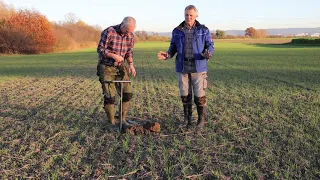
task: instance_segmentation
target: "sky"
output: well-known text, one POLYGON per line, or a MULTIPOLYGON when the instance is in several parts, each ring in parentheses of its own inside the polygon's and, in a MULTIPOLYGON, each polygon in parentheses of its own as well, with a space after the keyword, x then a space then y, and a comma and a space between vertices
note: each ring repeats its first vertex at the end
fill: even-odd
POLYGON ((170 32, 184 20, 184 11, 185 7, 192 4, 196 6, 199 12, 199 16, 197 19, 201 24, 205 24, 210 30, 243 30, 249 27, 253 27, 257 29, 284 28, 291 28, 320 27, 320 0, 247 0, 226 0, 222 1, 210 0, 160 0, 156 1, 148 0, 2 0, 6 5, 10 5, 17 9, 34 9, 47 17, 49 21, 53 21, 57 22, 65 20, 68 13, 72 13, 81 20, 90 25, 99 25, 103 29, 109 26, 119 24, 125 16, 131 16, 135 18, 137 22, 137 31, 160 32, 170 32))

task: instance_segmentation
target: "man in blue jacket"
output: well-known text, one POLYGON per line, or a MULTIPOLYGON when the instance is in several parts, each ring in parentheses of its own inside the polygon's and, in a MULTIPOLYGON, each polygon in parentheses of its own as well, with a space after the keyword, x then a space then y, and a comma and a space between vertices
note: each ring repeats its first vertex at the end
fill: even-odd
POLYGON ((196 19, 198 16, 198 10, 194 5, 190 5, 185 8, 185 20, 177 27, 172 32, 172 36, 169 48, 167 52, 159 51, 158 54, 158 59, 163 60, 171 59, 176 53, 176 70, 178 77, 180 94, 183 105, 184 121, 180 126, 183 127, 188 127, 191 125, 192 115, 192 88, 194 95, 194 102, 197 107, 198 118, 197 125, 198 130, 202 130, 205 123, 206 115, 206 101, 205 90, 207 86, 207 64, 214 51, 213 42, 209 29, 205 26, 200 24, 196 19))

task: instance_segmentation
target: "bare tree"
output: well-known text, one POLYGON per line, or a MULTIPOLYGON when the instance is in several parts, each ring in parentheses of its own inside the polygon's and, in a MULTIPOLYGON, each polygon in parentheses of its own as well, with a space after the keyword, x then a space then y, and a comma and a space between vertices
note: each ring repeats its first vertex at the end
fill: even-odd
POLYGON ((0 1, 0 21, 3 21, 15 13, 15 9, 13 7, 6 4, 1 0, 0 1))
POLYGON ((65 23, 70 24, 74 24, 80 20, 74 13, 68 12, 70 13, 68 13, 64 16, 65 18, 65 23))

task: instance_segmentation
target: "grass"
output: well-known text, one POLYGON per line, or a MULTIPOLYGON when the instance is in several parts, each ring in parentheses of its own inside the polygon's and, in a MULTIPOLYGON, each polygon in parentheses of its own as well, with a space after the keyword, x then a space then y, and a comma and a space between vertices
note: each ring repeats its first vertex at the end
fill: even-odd
MULTIPOLYGON (((106 116, 102 108, 103 101, 99 82, 95 74, 96 70, 97 55, 94 48, 79 52, 39 55, 0 56, 0 177, 4 179, 22 178, 53 179, 70 178, 101 179, 232 179, 320 179, 319 163, 320 133, 319 121, 320 117, 320 51, 320 47, 279 45, 248 44, 224 42, 217 42, 215 55, 209 62, 207 98, 208 96, 208 122, 203 133, 197 134, 192 130, 176 129, 182 118, 182 106, 178 91, 174 60, 158 61, 156 55, 159 50, 167 50, 169 43, 136 43, 134 58, 137 75, 132 84, 134 92, 129 118, 133 118, 158 121, 161 125, 161 133, 157 135, 140 135, 134 136, 109 131, 106 127, 106 116)), ((194 121, 197 115, 194 107, 194 121)))

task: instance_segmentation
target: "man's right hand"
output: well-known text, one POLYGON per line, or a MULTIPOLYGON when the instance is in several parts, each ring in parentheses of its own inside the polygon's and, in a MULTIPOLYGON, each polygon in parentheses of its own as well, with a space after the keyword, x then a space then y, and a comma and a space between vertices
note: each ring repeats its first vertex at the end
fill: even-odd
POLYGON ((114 62, 117 62, 119 64, 123 62, 124 60, 124 58, 122 56, 115 54, 114 53, 112 58, 116 61, 114 62))
POLYGON ((105 56, 108 58, 110 58, 114 59, 115 63, 114 61, 114 66, 118 66, 119 65, 124 61, 124 57, 121 56, 113 53, 109 53, 105 56))
POLYGON ((169 54, 167 52, 159 51, 157 55, 159 60, 166 60, 169 56, 169 54))

